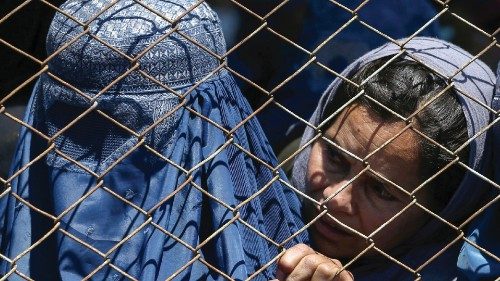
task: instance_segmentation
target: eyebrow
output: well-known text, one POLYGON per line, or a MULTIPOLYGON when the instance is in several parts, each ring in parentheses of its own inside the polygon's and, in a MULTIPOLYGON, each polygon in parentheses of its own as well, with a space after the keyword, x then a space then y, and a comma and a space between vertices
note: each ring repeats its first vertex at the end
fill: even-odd
POLYGON ((337 143, 337 140, 330 137, 331 136, 324 135, 322 139, 321 137, 320 139, 328 148, 329 149, 333 149, 337 152, 347 161, 348 157, 346 157, 346 154, 350 158, 354 159, 362 163, 363 161, 364 160, 346 148, 337 143))

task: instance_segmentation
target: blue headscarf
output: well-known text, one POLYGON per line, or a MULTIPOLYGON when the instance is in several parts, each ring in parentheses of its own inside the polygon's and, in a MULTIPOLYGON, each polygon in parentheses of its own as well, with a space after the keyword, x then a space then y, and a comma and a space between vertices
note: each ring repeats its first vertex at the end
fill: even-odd
MULTIPOLYGON (((493 151, 490 140, 490 131, 480 134, 492 121, 491 111, 487 107, 491 109, 495 82, 495 75, 485 64, 464 50, 452 44, 438 39, 426 37, 415 37, 407 42, 403 47, 390 43, 384 45, 369 52, 348 66, 342 75, 347 78, 369 62, 385 57, 392 57, 404 50, 403 58, 416 60, 432 69, 443 77, 450 78, 458 92, 458 96, 466 118, 468 135, 472 140, 469 145, 469 167, 478 173, 486 176, 490 175, 493 151), (411 54, 411 58, 406 54, 411 54), (463 66, 463 70, 458 72, 463 66)), ((490 192, 494 192, 498 197, 498 189, 468 170, 446 207, 438 215, 449 222, 458 226, 485 204, 490 192)), ((439 242, 436 236, 446 225, 435 220, 431 220, 405 243, 391 252, 395 258, 415 270, 451 241, 439 242)), ((405 269, 390 260, 365 257, 348 269, 352 271, 356 280, 375 280, 379 279, 402 280, 412 280, 416 277, 405 269)), ((457 259, 462 240, 454 244, 421 270, 420 273, 424 280, 450 280, 458 276, 457 259)), ((334 97, 342 80, 336 78, 324 93, 310 121, 316 127, 324 118, 324 110, 334 97)), ((298 156, 293 169, 293 182, 299 188, 305 188, 306 172, 311 146, 307 146, 298 156)), ((307 127, 300 144, 305 145, 316 133, 315 128, 307 127)), ((401 39, 400 44, 406 41, 401 39)))
POLYGON ((257 280, 271 279, 276 269, 275 263, 263 269, 266 263, 271 263, 283 247, 307 240, 304 232, 290 239, 302 226, 298 198, 281 183, 287 179, 280 170, 275 170, 276 159, 256 119, 251 118, 243 122, 252 112, 230 74, 222 68, 225 61, 216 57, 225 54, 225 44, 217 17, 207 4, 194 1, 120 1, 108 8, 112 1, 100 0, 69 0, 60 9, 72 17, 57 13, 51 25, 47 40, 47 51, 52 57, 36 84, 23 121, 30 127, 23 127, 11 171, 10 185, 0 200, 1 253, 8 259, 1 258, 1 274, 11 274, 9 280, 21 279, 19 273, 41 280, 79 280, 92 273, 95 280, 120 280, 130 277, 142 280, 163 280, 173 275, 182 280, 223 280, 218 271, 237 280, 242 280, 262 269, 257 280), (140 3, 148 4, 156 13, 144 8, 140 3), (147 50, 157 39, 162 42, 147 50), (174 26, 164 19, 176 20, 174 26))
MULTIPOLYGON (((461 278, 469 280, 482 280, 493 279, 500 276, 500 263, 488 254, 478 249, 475 245, 465 242, 461 248, 457 264, 461 278)), ((469 240, 497 257, 500 257, 500 242, 498 238, 500 235, 500 228, 498 224, 500 220, 500 206, 497 201, 471 222, 471 226, 466 234, 469 240)), ((492 163, 497 163, 492 167, 494 173, 493 178, 496 183, 500 183, 500 149, 500 126, 497 122, 491 129, 493 153, 493 158, 492 163)), ((497 69, 497 78, 495 94, 492 103, 492 108, 498 112, 500 109, 500 63, 497 69)), ((491 192, 493 198, 498 195, 498 189, 491 192)), ((493 118, 499 119, 498 116, 493 118)))

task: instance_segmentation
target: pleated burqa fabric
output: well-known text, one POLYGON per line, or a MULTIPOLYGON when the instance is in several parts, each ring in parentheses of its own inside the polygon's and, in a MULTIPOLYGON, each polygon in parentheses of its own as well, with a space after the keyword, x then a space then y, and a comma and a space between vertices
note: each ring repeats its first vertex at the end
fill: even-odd
MULTIPOLYGON (((218 66, 225 61, 216 57, 225 54, 225 44, 217 17, 207 4, 193 1, 142 1, 70 0, 63 5, 52 22, 47 39, 47 52, 54 55, 36 84, 24 120, 31 128, 23 127, 11 171, 10 191, 0 199, 1 253, 10 260, 1 259, 1 274, 12 273, 8 280, 19 280, 21 273, 37 280, 79 280, 89 275, 92 280, 124 280, 131 277, 142 280, 164 280, 174 274, 177 280, 225 280, 219 272, 241 281, 259 270, 283 250, 276 246, 293 236, 285 245, 308 241, 305 233, 294 236, 302 226, 299 199, 280 180, 287 181, 282 171, 273 169, 278 163, 256 119, 242 121, 253 113, 230 74, 218 66), (148 11, 141 3, 153 9, 148 11)), ((267 280, 273 277, 276 268, 273 264, 258 274, 255 280, 267 280)))

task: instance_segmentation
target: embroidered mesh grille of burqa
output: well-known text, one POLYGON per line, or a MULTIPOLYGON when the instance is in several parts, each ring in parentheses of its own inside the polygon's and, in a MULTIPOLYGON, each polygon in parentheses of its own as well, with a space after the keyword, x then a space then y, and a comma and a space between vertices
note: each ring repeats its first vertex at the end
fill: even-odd
POLYGON ((218 280, 227 277, 242 280, 255 273, 256 280, 269 280, 275 272, 275 264, 265 267, 280 253, 282 244, 286 246, 307 240, 306 233, 301 233, 300 202, 293 192, 279 181, 287 179, 281 171, 273 169, 278 163, 256 119, 252 118, 242 123, 252 112, 232 77, 224 68, 226 47, 217 16, 207 4, 194 1, 143 1, 71 0, 63 4, 53 20, 47 38, 47 53, 52 56, 47 69, 36 82, 24 121, 31 127, 23 127, 10 174, 12 179, 9 188, 0 200, 2 245, 1 274, 9 274, 9 280, 23 279, 22 275, 38 280, 79 280, 87 276, 94 280, 164 280, 175 274, 177 280, 218 280))

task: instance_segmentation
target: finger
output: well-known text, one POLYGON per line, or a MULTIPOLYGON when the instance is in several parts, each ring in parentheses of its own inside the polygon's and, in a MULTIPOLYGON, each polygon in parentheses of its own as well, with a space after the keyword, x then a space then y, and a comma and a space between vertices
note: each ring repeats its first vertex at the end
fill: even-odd
POLYGON ((292 280, 296 281, 301 280, 311 280, 311 279, 317 268, 320 264, 328 262, 334 266, 336 266, 330 260, 330 259, 322 255, 318 254, 310 254, 301 259, 295 268, 288 276, 287 280, 292 280))
POLYGON ((340 273, 334 280, 337 281, 353 281, 354 279, 354 277, 352 273, 351 272, 344 269, 340 273))
POLYGON ((287 275, 284 273, 279 269, 278 269, 275 276, 278 281, 283 281, 285 280, 287 275))
POLYGON ((335 259, 330 259, 330 261, 334 263, 336 265, 338 266, 336 267, 342 268, 343 266, 341 262, 339 260, 335 259))
POLYGON ((334 279, 339 273, 340 268, 335 264, 331 261, 327 261, 318 265, 312 276, 311 281, 329 281, 334 280, 334 279))
POLYGON ((343 265, 342 264, 339 260, 335 259, 330 259, 338 268, 340 270, 342 269, 335 280, 343 281, 350 280, 354 280, 354 277, 351 272, 345 269, 343 269, 343 265))
POLYGON ((286 275, 290 274, 304 257, 311 254, 315 254, 314 250, 308 246, 304 244, 298 244, 285 251, 285 253, 278 261, 278 266, 280 271, 286 275))

